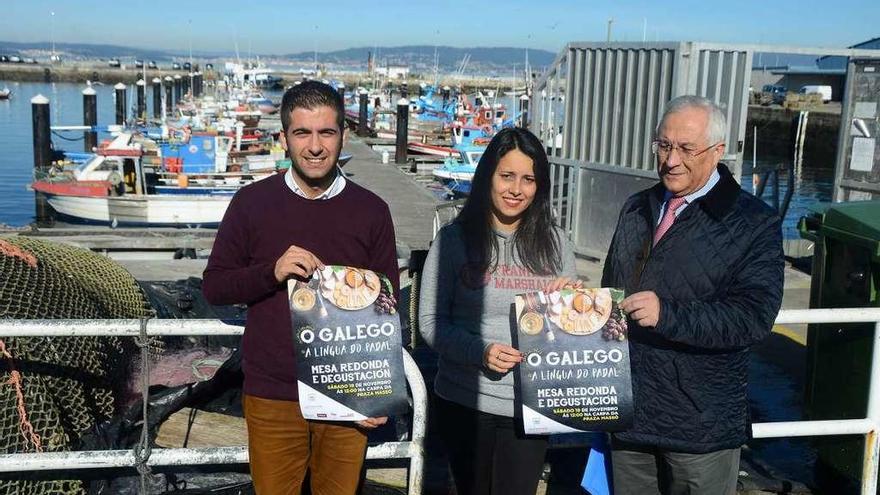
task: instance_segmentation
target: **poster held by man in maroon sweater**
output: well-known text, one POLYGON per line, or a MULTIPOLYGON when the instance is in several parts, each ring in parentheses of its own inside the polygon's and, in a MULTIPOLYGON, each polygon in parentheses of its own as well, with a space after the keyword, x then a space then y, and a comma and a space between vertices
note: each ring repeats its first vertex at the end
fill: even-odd
POLYGON ((304 418, 329 421, 356 421, 403 412, 408 406, 402 355, 400 324, 393 287, 388 278, 373 271, 354 267, 328 265, 316 271, 308 282, 288 280, 288 288, 293 336, 296 352, 296 373, 300 408, 304 418))

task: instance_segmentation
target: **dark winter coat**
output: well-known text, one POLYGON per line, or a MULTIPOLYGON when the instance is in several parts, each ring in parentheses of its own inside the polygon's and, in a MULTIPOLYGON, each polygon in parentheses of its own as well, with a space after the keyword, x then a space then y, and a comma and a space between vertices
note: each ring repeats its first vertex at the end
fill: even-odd
POLYGON ((662 183, 633 195, 624 204, 604 267, 602 286, 624 287, 627 294, 653 290, 661 300, 658 326, 647 329, 629 321, 634 410, 634 425, 630 430, 615 435, 620 440, 679 452, 702 453, 741 446, 750 436, 748 404, 746 394, 749 347, 768 336, 781 304, 784 266, 780 217, 762 202, 741 189, 723 163, 717 167, 721 178, 708 194, 689 204, 655 247, 650 246, 665 192, 662 183))

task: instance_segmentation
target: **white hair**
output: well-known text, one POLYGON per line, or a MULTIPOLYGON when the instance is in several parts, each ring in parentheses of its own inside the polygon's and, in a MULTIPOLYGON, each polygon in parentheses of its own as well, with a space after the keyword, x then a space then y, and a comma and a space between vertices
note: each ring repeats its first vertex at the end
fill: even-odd
POLYGON ((708 116, 706 135, 709 144, 713 144, 726 141, 726 132, 727 124, 725 115, 719 106, 709 99, 700 96, 692 95, 684 95, 675 98, 667 103, 663 113, 658 123, 655 133, 659 135, 659 131, 666 117, 670 114, 691 108, 699 108, 705 110, 708 116))

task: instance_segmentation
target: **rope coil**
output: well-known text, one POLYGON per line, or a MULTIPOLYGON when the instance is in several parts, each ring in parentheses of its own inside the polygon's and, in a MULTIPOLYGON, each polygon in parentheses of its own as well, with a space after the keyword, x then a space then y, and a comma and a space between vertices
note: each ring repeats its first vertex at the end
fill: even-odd
POLYGON ((139 335, 133 339, 140 349, 142 362, 141 379, 142 405, 142 428, 139 442, 134 446, 133 451, 137 470, 140 476, 140 494, 147 495, 147 478, 153 474, 148 462, 151 454, 151 448, 149 436, 148 405, 149 401, 150 349, 156 346, 156 339, 147 335, 147 325, 149 318, 140 318, 140 324, 139 335))

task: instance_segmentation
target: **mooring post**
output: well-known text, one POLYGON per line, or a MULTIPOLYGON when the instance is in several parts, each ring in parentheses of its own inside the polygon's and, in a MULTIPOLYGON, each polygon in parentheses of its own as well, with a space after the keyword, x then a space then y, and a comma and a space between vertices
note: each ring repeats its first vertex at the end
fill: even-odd
MULTIPOLYGON (((49 99, 40 94, 31 99, 32 109, 33 141, 34 172, 37 179, 47 173, 51 165, 50 116, 49 105, 49 99)), ((36 191, 35 196, 36 221, 38 226, 49 226, 53 221, 54 213, 44 194, 36 191)))
POLYGON ((400 86, 401 98, 406 99, 408 99, 408 85, 407 81, 402 81, 400 86))
POLYGON ((173 78, 170 76, 165 76, 164 80, 165 92, 165 111, 166 115, 170 115, 171 111, 173 107, 173 78))
POLYGON ((189 95, 191 96, 191 92, 192 84, 193 73, 191 71, 187 76, 182 78, 182 99, 189 95))
POLYGON ((97 109, 96 92, 90 84, 82 91, 83 99, 83 125, 91 127, 91 129, 84 131, 84 152, 92 152, 97 145, 97 134, 95 127, 97 124, 97 109))
POLYGON ((126 85, 120 82, 114 85, 116 101, 116 125, 124 125, 126 118, 126 85))
POLYGON ((152 79, 153 91, 153 115, 154 119, 161 119, 162 113, 162 105, 161 101, 162 97, 162 90, 161 86, 162 80, 157 77, 152 79))
POLYGON ((519 98, 520 104, 520 111, 521 115, 520 120, 520 126, 523 128, 528 128, 529 120, 529 104, 530 100, 529 96, 524 94, 519 98))
POLYGON ((345 84, 343 83, 339 83, 336 89, 337 89, 338 92, 344 104, 345 100, 345 84))
POLYGON ((397 101, 396 137, 395 164, 405 164, 407 160, 408 128, 408 123, 409 103, 406 98, 402 98, 397 101))
POLYGON ((173 76, 174 80, 174 94, 173 101, 175 104, 179 103, 182 99, 183 94, 182 91, 182 78, 180 74, 176 74, 173 76))
POLYGON ((366 137, 369 133, 367 124, 368 122, 368 111, 367 113, 368 96, 367 91, 362 89, 359 93, 359 114, 357 131, 357 135, 361 137, 366 137))
POLYGON ((423 82, 419 84, 419 97, 421 97, 425 95, 426 87, 427 87, 426 83, 423 82))
POLYGON ((441 93, 444 104, 449 100, 450 96, 451 90, 450 86, 446 85, 442 87, 442 89, 441 93))
POLYGON ((140 79, 136 83, 137 106, 136 115, 136 120, 146 120, 146 101, 145 86, 146 84, 144 80, 140 79))
POLYGON ((194 74, 194 82, 195 86, 193 90, 194 97, 200 97, 203 92, 203 77, 201 72, 197 71, 194 74))

